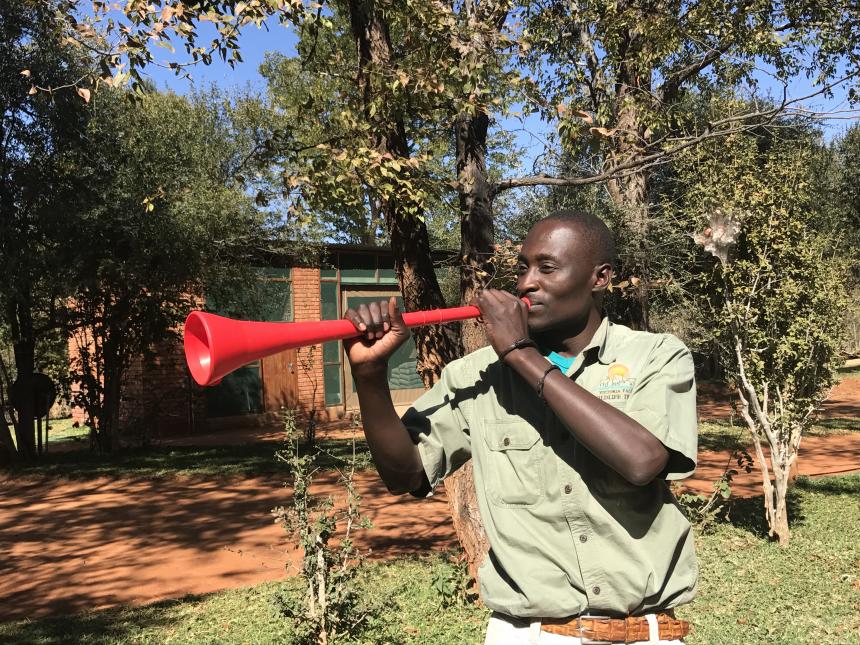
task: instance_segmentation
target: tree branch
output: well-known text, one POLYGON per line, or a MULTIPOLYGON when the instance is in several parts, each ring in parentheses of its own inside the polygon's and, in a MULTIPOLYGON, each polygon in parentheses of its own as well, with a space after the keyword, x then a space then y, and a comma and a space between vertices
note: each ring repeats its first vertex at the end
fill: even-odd
POLYGON ((661 103, 666 103, 675 99, 682 83, 703 70, 709 66, 723 55, 730 49, 729 45, 725 44, 720 48, 711 49, 703 54, 700 60, 691 63, 671 73, 656 91, 655 93, 661 103))
MULTIPOLYGON (((857 77, 860 72, 855 72, 834 81, 809 94, 791 99, 784 96, 780 103, 770 108, 723 118, 708 123, 701 134, 693 136, 667 138, 676 144, 648 154, 634 156, 614 165, 599 173, 575 177, 557 177, 542 173, 524 177, 504 179, 491 184, 490 191, 491 199, 507 189, 535 186, 583 186, 615 179, 619 179, 650 168, 668 163, 673 156, 686 149, 698 145, 707 140, 750 131, 763 126, 772 124, 775 119, 782 115, 791 114, 797 111, 797 115, 810 118, 809 113, 800 108, 789 108, 793 105, 826 92, 837 86, 857 77)), ((459 184, 453 183, 452 187, 457 189, 459 184)))

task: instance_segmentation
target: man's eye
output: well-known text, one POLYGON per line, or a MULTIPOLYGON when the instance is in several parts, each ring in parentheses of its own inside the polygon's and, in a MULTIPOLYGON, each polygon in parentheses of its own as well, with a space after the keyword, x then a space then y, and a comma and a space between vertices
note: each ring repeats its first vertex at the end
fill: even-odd
POLYGON ((528 268, 524 265, 521 264, 516 266, 516 274, 518 275, 522 275, 526 273, 527 269, 528 268))
POLYGON ((540 266, 540 269, 541 273, 550 273, 554 271, 555 267, 552 265, 550 265, 545 264, 540 266))

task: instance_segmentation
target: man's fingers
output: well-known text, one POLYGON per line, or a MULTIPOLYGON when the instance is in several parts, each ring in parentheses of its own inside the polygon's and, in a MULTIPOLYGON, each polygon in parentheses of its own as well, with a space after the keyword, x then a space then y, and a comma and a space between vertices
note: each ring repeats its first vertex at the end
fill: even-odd
POLYGON ((396 297, 391 297, 388 302, 387 307, 389 316, 389 320, 391 327, 401 330, 407 329, 407 328, 403 319, 403 315, 398 303, 396 297))
POLYGON ((364 338, 371 341, 375 339, 376 335, 376 324, 375 326, 373 315, 370 308, 367 304, 363 303, 357 307, 357 312, 364 326, 359 328, 364 332, 364 338))
POLYGON ((382 337, 384 334, 384 327, 382 313, 379 301, 374 301, 368 304, 371 321, 368 331, 369 333, 368 337, 377 339, 382 337))
POLYGON ((387 332, 391 326, 391 319, 389 309, 389 305, 388 301, 383 300, 378 303, 382 325, 383 331, 387 332))
POLYGON ((344 318, 349 320, 355 325, 356 329, 363 332, 367 329, 367 327, 360 315, 353 309, 349 308, 344 314, 344 318))

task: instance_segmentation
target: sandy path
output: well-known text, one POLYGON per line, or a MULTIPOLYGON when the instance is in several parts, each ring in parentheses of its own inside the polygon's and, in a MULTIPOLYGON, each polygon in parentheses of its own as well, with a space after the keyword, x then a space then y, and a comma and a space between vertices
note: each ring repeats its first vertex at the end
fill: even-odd
MULTIPOLYGON (((41 480, 0 483, 0 619, 95 609, 123 603, 142 603, 272 580, 283 576, 286 562, 295 562, 298 552, 286 545, 284 529, 274 523, 270 510, 289 501, 289 494, 276 478, 255 478, 219 483, 187 479, 153 481, 100 479, 86 482, 41 480)), ((365 513, 375 525, 360 542, 363 549, 372 548, 375 555, 391 556, 454 545, 445 495, 423 500, 391 497, 369 472, 358 478, 365 513)), ((326 495, 337 489, 332 483, 317 487, 315 491, 326 495)))

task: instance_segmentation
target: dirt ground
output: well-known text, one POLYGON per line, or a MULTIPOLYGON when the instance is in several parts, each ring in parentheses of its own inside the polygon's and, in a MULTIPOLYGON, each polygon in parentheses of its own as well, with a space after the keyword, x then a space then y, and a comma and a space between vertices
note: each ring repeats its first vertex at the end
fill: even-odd
MULTIPOLYGON (((0 480, 0 620, 68 613, 198 594, 280 578, 298 562, 299 553, 286 542, 283 529, 272 521, 271 509, 289 502, 290 494, 278 477, 222 481, 182 479, 152 481, 101 479, 82 482, 59 480, 0 480)), ((372 472, 357 478, 364 513, 373 521, 373 528, 359 537, 359 546, 379 558, 453 548, 456 542, 443 489, 427 501, 389 496, 372 472)), ((801 449, 800 474, 814 476, 860 471, 860 432, 838 436, 805 438, 801 449)), ((828 418, 856 418, 860 412, 860 379, 845 379, 835 391, 822 412, 828 418)), ((685 483, 694 490, 710 492, 712 482, 723 472, 729 456, 725 453, 700 452, 697 474, 685 483)), ((723 418, 731 413, 725 393, 704 389, 700 409, 701 418, 723 418)), ((275 439, 276 434, 259 429, 249 433, 216 435, 174 441, 217 444, 275 439)), ((735 495, 756 495, 759 490, 759 472, 739 475, 733 487, 735 495)), ((325 494, 338 490, 333 475, 319 484, 314 492, 325 494)), ((332 428, 331 434, 343 433, 343 428, 332 428)))

